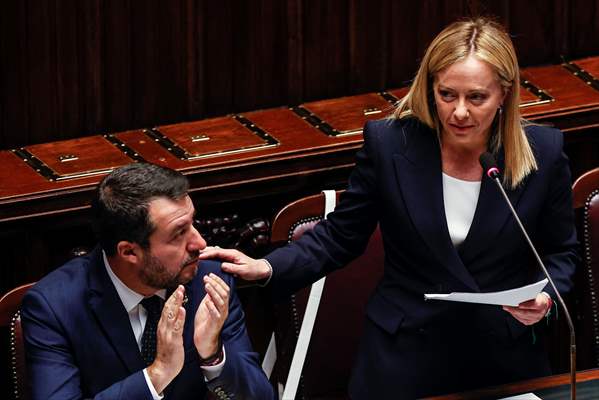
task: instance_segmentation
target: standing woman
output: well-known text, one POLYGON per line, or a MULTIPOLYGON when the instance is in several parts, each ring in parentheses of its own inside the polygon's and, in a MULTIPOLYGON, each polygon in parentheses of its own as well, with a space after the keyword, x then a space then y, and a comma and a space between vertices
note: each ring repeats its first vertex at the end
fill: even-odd
POLYGON ((519 67, 513 46, 507 32, 495 22, 479 18, 454 23, 442 31, 429 45, 408 95, 402 99, 391 119, 369 122, 364 129, 364 147, 357 153, 356 164, 337 209, 300 240, 269 254, 264 260, 254 260, 234 250, 211 249, 202 256, 226 258, 223 269, 249 280, 268 278, 274 294, 287 295, 344 266, 362 252, 378 222, 385 246, 385 273, 368 302, 363 339, 357 355, 349 389, 351 399, 394 398, 416 398, 546 375, 550 372, 542 335, 535 338, 530 327, 543 319, 552 306, 552 289, 514 308, 460 303, 423 301, 424 292, 491 292, 526 285, 543 277, 498 190, 490 179, 485 177, 477 159, 485 151, 493 152, 504 175, 503 185, 561 292, 569 291, 577 257, 568 161, 562 151, 562 133, 555 129, 525 123, 519 113, 519 67))

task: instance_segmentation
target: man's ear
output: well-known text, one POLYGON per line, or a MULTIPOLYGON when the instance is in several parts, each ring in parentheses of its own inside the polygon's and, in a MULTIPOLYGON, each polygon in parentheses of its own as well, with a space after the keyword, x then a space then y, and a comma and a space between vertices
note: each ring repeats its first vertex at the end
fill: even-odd
POLYGON ((139 265, 142 261, 142 248, 136 243, 125 241, 119 241, 116 247, 116 256, 125 261, 131 264, 139 265))

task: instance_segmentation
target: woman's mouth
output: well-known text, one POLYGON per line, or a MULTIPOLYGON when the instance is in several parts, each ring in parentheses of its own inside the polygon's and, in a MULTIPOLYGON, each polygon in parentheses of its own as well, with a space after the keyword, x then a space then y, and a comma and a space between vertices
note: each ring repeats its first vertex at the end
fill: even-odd
POLYGON ((449 124, 454 130, 460 132, 464 132, 474 127, 472 126, 474 125, 463 125, 449 124))

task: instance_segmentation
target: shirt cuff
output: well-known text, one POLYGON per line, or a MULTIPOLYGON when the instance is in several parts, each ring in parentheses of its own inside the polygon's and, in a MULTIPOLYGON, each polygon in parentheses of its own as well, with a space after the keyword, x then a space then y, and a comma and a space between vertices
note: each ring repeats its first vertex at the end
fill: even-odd
POLYGON ((553 304, 553 300, 552 298, 547 292, 543 291, 540 293, 544 295, 548 298, 549 302, 549 305, 548 310, 545 315, 545 317, 549 317, 551 315, 551 311, 553 304))
POLYGON ((158 394, 155 389, 149 377, 147 370, 147 368, 146 368, 142 370, 147 384, 152 396, 153 400, 160 400, 164 398, 164 394, 158 394))
POLYGON ((226 360, 226 354, 224 346, 222 348, 223 353, 223 357, 221 362, 215 365, 209 366, 201 366, 206 382, 210 381, 219 377, 224 367, 226 360))
POLYGON ((258 261, 264 261, 270 270, 269 275, 266 279, 256 285, 263 287, 267 286, 271 279, 273 275, 273 270, 272 266, 268 260, 266 259, 261 259, 258 261))

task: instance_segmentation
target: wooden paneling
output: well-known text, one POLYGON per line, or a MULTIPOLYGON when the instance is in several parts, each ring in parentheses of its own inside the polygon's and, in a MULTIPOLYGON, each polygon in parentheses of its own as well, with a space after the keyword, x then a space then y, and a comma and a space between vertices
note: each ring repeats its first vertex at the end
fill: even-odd
POLYGON ((576 58, 591 54, 599 54, 599 41, 595 38, 599 37, 599 2, 595 1, 572 1, 570 7, 570 23, 571 31, 568 36, 570 41, 569 43, 570 47, 568 53, 571 57, 576 58))
MULTIPOLYGON (((303 63, 304 73, 304 99, 312 99, 334 97, 348 88, 349 84, 349 48, 348 44, 349 34, 349 9, 345 0, 329 0, 325 1, 313 0, 304 0, 303 5, 304 35, 303 63)), ((373 48, 378 44, 372 43, 373 48)))
POLYGON ((103 27, 100 36, 102 51, 100 58, 96 60, 94 71, 102 83, 102 91, 98 93, 98 97, 95 101, 101 110, 102 120, 106 122, 105 127, 114 130, 123 130, 132 125, 133 107, 133 100, 130 88, 133 72, 131 67, 133 63, 132 52, 132 41, 129 27, 130 21, 131 5, 129 0, 111 0, 103 3, 100 23, 103 27))
POLYGON ((126 0, 41 0, 10 0, 0 5, 0 149, 179 122, 246 111, 404 86, 413 76, 424 49, 439 30, 457 18, 474 14, 495 15, 512 33, 522 65, 556 64, 562 54, 572 59, 599 54, 599 4, 597 0, 502 1, 480 0, 426 0, 422 1, 362 0, 292 0, 224 1, 190 0, 156 1, 126 0))

